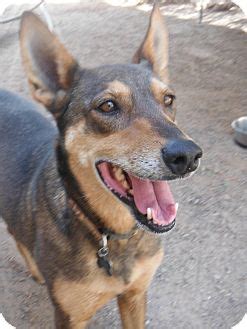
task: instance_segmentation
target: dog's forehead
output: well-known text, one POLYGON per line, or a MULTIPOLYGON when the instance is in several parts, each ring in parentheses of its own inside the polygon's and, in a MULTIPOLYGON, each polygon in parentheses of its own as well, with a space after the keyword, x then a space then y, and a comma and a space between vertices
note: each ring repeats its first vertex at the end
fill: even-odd
POLYGON ((150 90, 153 79, 152 71, 146 68, 139 64, 127 64, 125 65, 111 65, 103 66, 93 69, 82 72, 81 78, 79 83, 84 90, 85 93, 86 89, 90 94, 96 94, 106 89, 116 81, 118 81, 122 84, 118 84, 119 90, 128 88, 132 94, 139 93, 143 90, 144 91, 150 90))

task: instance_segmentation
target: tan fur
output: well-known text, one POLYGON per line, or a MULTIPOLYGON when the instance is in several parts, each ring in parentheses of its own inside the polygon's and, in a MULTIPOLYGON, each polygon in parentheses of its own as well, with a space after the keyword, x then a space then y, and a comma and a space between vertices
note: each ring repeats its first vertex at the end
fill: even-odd
POLYGON ((145 326, 146 300, 146 292, 155 272, 160 264, 163 257, 163 252, 161 249, 154 257, 147 259, 143 259, 138 262, 134 270, 133 274, 136 278, 123 293, 118 296, 118 303, 122 320, 122 324, 124 329, 143 329, 145 326))
POLYGON ((107 85, 109 93, 116 94, 116 96, 121 96, 130 97, 131 95, 131 89, 124 83, 117 80, 115 80, 107 84, 107 85))
POLYGON ((150 85, 150 89, 154 96, 157 102, 161 104, 163 106, 164 110, 172 120, 173 121, 175 120, 176 112, 176 108, 173 102, 173 108, 172 113, 169 113, 164 106, 164 96, 167 95, 171 94, 173 95, 174 93, 165 83, 156 78, 152 78, 150 85))
MULTIPOLYGON (((53 292, 56 299, 64 313, 69 316, 73 329, 76 329, 78 323, 85 323, 92 317, 94 313, 110 300, 117 295, 122 296, 122 303, 120 298, 121 308, 124 313, 126 308, 133 308, 133 301, 131 298, 129 306, 127 300, 123 302, 125 294, 131 294, 137 296, 144 295, 157 268, 159 266, 163 256, 163 252, 161 249, 155 256, 138 260, 133 269, 129 283, 125 284, 121 278, 113 277, 108 277, 104 275, 95 267, 93 282, 90 275, 87 281, 85 278, 82 282, 69 281, 64 278, 57 278, 54 284, 53 292)), ((95 260, 91 258, 92 266, 95 266, 95 260)), ((139 328, 143 328, 143 325, 136 327, 139 328)), ((131 313, 127 316, 131 317, 131 313)), ((144 319, 144 315, 140 318, 144 319)))
POLYGON ((36 263, 28 249, 21 243, 20 242, 16 242, 16 244, 20 252, 24 258, 26 262, 28 268, 31 274, 36 281, 40 284, 44 284, 45 282, 44 278, 43 277, 38 268, 36 263))
POLYGON ((167 85, 158 79, 156 78, 152 78, 150 85, 150 89, 155 97, 155 98, 159 103, 163 104, 163 99, 164 95, 170 91, 167 85))

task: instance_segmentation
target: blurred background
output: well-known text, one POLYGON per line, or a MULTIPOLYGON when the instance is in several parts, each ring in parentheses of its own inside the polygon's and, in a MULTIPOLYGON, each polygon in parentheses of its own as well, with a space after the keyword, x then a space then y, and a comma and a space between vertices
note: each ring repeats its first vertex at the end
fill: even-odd
MULTIPOLYGON (((148 297, 147 328, 186 329, 231 328, 242 319, 247 309, 247 252, 246 247, 247 225, 247 149, 234 143, 231 121, 247 114, 247 44, 246 35, 247 29, 246 10, 247 0, 223 1, 212 0, 196 1, 168 0, 160 1, 162 13, 165 17, 170 35, 170 64, 171 82, 177 93, 178 123, 204 149, 204 156, 199 171, 189 180, 171 183, 173 191, 180 204, 176 227, 163 237, 165 258, 152 283, 148 297)), ((130 61, 146 32, 152 1, 123 0, 91 1, 47 0, 43 9, 39 7, 33 11, 47 19, 69 50, 78 60, 82 67, 86 67, 130 61)), ((30 277, 12 239, 7 233, 4 224, 0 218, 0 311, 8 321, 18 329, 53 329, 53 310, 45 287, 38 286, 30 277)), ((18 39, 19 22, 18 17, 24 10, 33 9, 41 1, 15 0, 0 0, 0 88, 5 88, 29 97, 27 83, 21 64, 18 39)), ((92 321, 89 328, 121 328, 116 303, 112 302, 99 312, 92 321)))

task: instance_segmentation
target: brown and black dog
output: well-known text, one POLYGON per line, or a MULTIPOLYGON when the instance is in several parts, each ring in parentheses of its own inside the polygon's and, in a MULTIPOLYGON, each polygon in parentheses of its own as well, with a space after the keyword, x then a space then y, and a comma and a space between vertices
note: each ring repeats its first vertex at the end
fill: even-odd
POLYGON ((117 297, 124 328, 144 328, 147 289, 154 274, 162 259, 163 253, 160 239, 156 233, 166 232, 174 226, 177 208, 167 181, 189 176, 197 169, 202 153, 201 149, 176 126, 175 119, 175 93, 168 86, 168 37, 158 5, 152 11, 149 27, 143 42, 134 56, 132 64, 103 66, 95 69, 82 69, 56 37, 36 15, 27 12, 22 17, 20 35, 21 52, 33 98, 44 105, 55 117, 58 129, 38 112, 34 104, 6 91, 0 91, 0 211, 23 256, 34 278, 41 283, 46 284, 55 309, 56 328, 84 328, 95 312, 111 299, 117 297))

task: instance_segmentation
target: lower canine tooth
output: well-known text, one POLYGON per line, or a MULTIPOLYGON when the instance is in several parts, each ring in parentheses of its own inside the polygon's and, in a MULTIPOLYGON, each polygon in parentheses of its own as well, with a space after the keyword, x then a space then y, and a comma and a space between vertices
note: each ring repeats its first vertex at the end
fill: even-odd
POLYGON ((176 203, 175 206, 176 212, 177 212, 179 204, 180 203, 176 203))
POLYGON ((152 219, 152 208, 147 208, 147 219, 150 220, 152 219))

